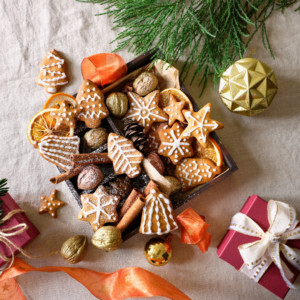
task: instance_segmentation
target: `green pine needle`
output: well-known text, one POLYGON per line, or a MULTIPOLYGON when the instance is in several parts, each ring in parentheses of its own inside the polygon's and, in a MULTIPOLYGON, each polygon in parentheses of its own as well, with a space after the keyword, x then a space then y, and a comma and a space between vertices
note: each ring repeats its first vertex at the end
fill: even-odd
MULTIPOLYGON (((195 69, 191 84, 199 76, 199 85, 203 87, 202 92, 207 85, 210 76, 215 85, 219 82, 221 74, 237 59, 243 57, 251 40, 257 32, 261 30, 263 46, 270 51, 270 55, 274 57, 267 33, 266 21, 276 8, 282 11, 299 0, 193 0, 189 1, 179 0, 75 0, 81 2, 108 5, 104 12, 96 15, 106 15, 114 17, 115 28, 123 28, 123 31, 119 33, 116 39, 118 43, 115 51, 121 50, 125 48, 137 55, 141 54, 155 47, 160 49, 163 54, 163 59, 172 64, 180 59, 185 61, 181 70, 181 76, 184 81, 187 77, 193 65, 195 69), (248 30, 250 26, 256 26, 251 36, 248 30)), ((154 53, 154 59, 159 59, 160 52, 154 53)))

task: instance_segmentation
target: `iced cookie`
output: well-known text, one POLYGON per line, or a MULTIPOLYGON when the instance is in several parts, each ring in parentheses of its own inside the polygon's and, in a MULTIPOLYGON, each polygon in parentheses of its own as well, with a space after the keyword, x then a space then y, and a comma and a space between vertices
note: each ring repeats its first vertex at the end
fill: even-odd
POLYGON ((139 175, 141 171, 141 167, 140 164, 144 158, 143 154, 134 148, 133 143, 129 140, 119 135, 112 133, 110 133, 108 137, 108 156, 113 162, 114 170, 117 175, 126 174, 128 177, 133 178, 139 175))
POLYGON ((118 219, 118 215, 116 209, 118 204, 122 197, 108 194, 104 186, 100 185, 94 194, 85 194, 81 196, 81 200, 83 207, 78 216, 78 220, 85 221, 89 222, 94 230, 95 231, 102 227, 105 223, 112 222, 116 222, 118 219))
POLYGON ((146 203, 144 207, 143 206, 142 218, 139 232, 143 234, 156 234, 161 235, 177 229, 178 227, 177 222, 176 224, 173 208, 170 200, 167 195, 163 194, 156 186, 150 190, 150 194, 146 198, 146 203))
POLYGON ((55 188, 49 197, 44 196, 44 195, 40 197, 41 201, 42 201, 42 205, 39 211, 39 215, 40 214, 48 212, 53 218, 57 218, 57 215, 56 210, 61 207, 65 205, 65 203, 64 202, 59 200, 56 197, 57 191, 55 188))
POLYGON ((93 82, 89 80, 85 80, 82 84, 77 95, 76 100, 77 104, 77 108, 83 110, 78 114, 77 119, 84 122, 87 127, 91 128, 95 128, 101 126, 101 120, 105 118, 110 114, 105 104, 105 98, 103 94, 99 88, 93 82))
POLYGON ((208 141, 209 133, 223 128, 225 126, 217 121, 211 119, 210 116, 211 104, 209 103, 197 112, 189 111, 191 110, 183 110, 184 115, 188 123, 188 127, 184 131, 182 134, 182 137, 195 137, 205 149, 208 145, 208 141))
POLYGON ((80 138, 76 136, 70 137, 62 137, 51 135, 44 138, 38 145, 38 149, 41 156, 48 161, 54 164, 68 172, 73 168, 71 162, 70 155, 79 153, 80 138))
POLYGON ((37 80, 37 84, 44 87, 47 93, 53 94, 59 92, 60 88, 68 83, 68 78, 66 70, 67 70, 67 66, 65 61, 60 53, 52 48, 47 54, 44 58, 40 66, 40 72, 37 80))
POLYGON ((187 102, 183 101, 177 101, 175 96, 171 94, 169 96, 170 101, 169 105, 162 109, 168 114, 169 118, 169 126, 172 126, 176 120, 180 121, 181 122, 185 122, 185 119, 183 114, 182 111, 187 102))
POLYGON ((59 130, 62 126, 66 125, 71 128, 75 129, 76 127, 76 115, 77 115, 83 110, 79 109, 75 109, 70 107, 68 102, 65 99, 61 104, 60 108, 55 111, 56 112, 51 112, 50 114, 55 120, 56 118, 55 130, 59 130))
POLYGON ((145 97, 144 98, 140 96, 133 92, 128 92, 128 97, 130 105, 130 109, 129 110, 123 119, 123 120, 127 118, 133 120, 137 121, 139 124, 145 128, 145 132, 146 134, 150 131, 151 127, 154 122, 163 122, 168 121, 168 117, 162 109, 158 107, 159 100, 160 96, 160 92, 157 90, 152 92, 145 97))
POLYGON ((159 146, 158 152, 160 155, 165 156, 170 158, 173 164, 178 164, 183 157, 189 157, 193 156, 194 152, 192 145, 193 138, 182 138, 181 135, 184 130, 177 121, 171 128, 163 129, 158 131, 159 137, 161 141, 160 148, 159 146))
POLYGON ((178 165, 176 165, 175 175, 180 182, 182 186, 181 192, 184 192, 198 185, 203 184, 213 179, 217 175, 221 173, 221 168, 217 166, 211 161, 207 159, 193 158, 188 158, 190 159, 185 159, 181 161, 178 165))
POLYGON ((168 128, 168 127, 167 123, 161 123, 159 127, 154 131, 149 132, 148 137, 148 141, 147 148, 148 152, 157 152, 159 148, 161 141, 159 137, 158 132, 159 130, 168 128))

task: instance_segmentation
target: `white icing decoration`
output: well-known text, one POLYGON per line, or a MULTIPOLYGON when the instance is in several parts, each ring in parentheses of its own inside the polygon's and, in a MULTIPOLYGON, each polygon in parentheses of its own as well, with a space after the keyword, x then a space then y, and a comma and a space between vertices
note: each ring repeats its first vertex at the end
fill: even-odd
POLYGON ((122 174, 126 173, 128 175, 132 177, 140 173, 135 165, 136 164, 140 164, 142 159, 143 155, 134 148, 132 147, 131 143, 127 139, 120 136, 116 136, 111 134, 109 137, 110 146, 108 150, 108 155, 113 161, 115 171, 117 172, 121 169, 122 174), (141 158, 139 161, 139 159, 132 161, 128 158, 141 158), (124 150, 124 148, 127 148, 130 147, 130 149, 124 150), (138 152, 138 155, 133 153, 138 152))
POLYGON ((192 127, 193 125, 193 128, 186 132, 183 132, 183 136, 189 136, 191 132, 196 131, 197 134, 201 133, 201 136, 198 138, 203 140, 203 142, 206 142, 206 135, 204 135, 203 130, 207 131, 205 127, 212 127, 212 131, 213 130, 217 129, 218 125, 215 121, 212 121, 213 124, 204 124, 204 123, 206 116, 207 113, 210 112, 210 108, 209 106, 205 108, 204 109, 204 113, 201 122, 199 121, 194 117, 192 115, 191 111, 189 111, 185 112, 185 116, 187 120, 189 118, 193 120, 192 127))
MULTIPOLYGON (((134 121, 134 117, 138 117, 137 118, 138 123, 141 119, 142 126, 146 128, 146 124, 145 121, 149 121, 154 117, 158 118, 159 121, 168 121, 168 119, 164 117, 158 115, 153 112, 152 111, 157 108, 157 107, 154 102, 152 102, 155 97, 156 97, 156 93, 154 93, 150 100, 143 99, 143 101, 142 102, 139 98, 135 98, 135 94, 134 96, 131 92, 127 93, 130 95, 132 100, 135 102, 131 104, 131 105, 134 112, 126 117, 127 118, 132 118, 134 121)), ((156 111, 157 114, 160 111, 156 111)))
POLYGON ((79 99, 79 104, 82 104, 80 103, 84 101, 88 102, 89 100, 94 101, 96 101, 97 97, 100 101, 101 99, 101 97, 96 93, 95 92, 93 97, 89 94, 87 98, 82 97, 80 101, 79 99))
POLYGON ((173 212, 170 200, 161 193, 156 197, 154 194, 157 192, 154 189, 154 193, 151 189, 151 193, 143 209, 143 221, 141 225, 141 229, 143 234, 152 234, 156 233, 156 234, 161 235, 169 232, 178 228, 178 226, 173 217, 173 212), (159 214, 160 210, 162 212, 162 216, 166 224, 166 230, 162 232, 161 223, 159 219, 159 214), (152 225, 154 221, 153 218, 153 214, 155 214, 154 217, 158 230, 157 232, 152 232, 152 225), (149 231, 146 231, 146 220, 148 219, 147 226, 149 231), (147 215, 147 209, 150 204, 150 209, 147 215), (171 221, 173 224, 173 229, 171 226, 171 221), (165 208, 164 203, 167 207, 167 211, 165 208))

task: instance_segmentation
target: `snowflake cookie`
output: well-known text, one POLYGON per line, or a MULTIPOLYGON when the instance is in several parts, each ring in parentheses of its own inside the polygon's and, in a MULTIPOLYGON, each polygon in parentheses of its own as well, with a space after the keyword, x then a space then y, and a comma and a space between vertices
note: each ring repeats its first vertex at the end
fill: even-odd
POLYGON ((139 232, 143 234, 156 234, 160 235, 165 234, 178 228, 178 226, 175 220, 175 216, 171 202, 167 195, 163 194, 157 187, 151 189, 149 194, 146 198, 146 203, 144 207, 143 206, 142 218, 139 232))
POLYGON ((105 118, 110 114, 105 104, 105 98, 103 94, 96 84, 89 80, 85 80, 82 84, 80 88, 76 98, 77 106, 82 111, 77 115, 77 119, 86 123, 84 124, 89 128, 98 128, 101 124, 101 120, 105 118))
POLYGON ((161 142, 158 152, 160 155, 168 157, 171 159, 173 164, 178 164, 183 157, 189 157, 193 156, 194 152, 192 145, 193 138, 181 138, 181 135, 184 130, 177 121, 171 128, 169 127, 166 129, 159 130, 158 132, 161 142))
POLYGON ((68 77, 66 71, 67 67, 65 61, 59 52, 53 49, 51 49, 44 58, 40 66, 40 72, 37 80, 37 84, 44 87, 46 91, 51 94, 58 93, 61 87, 62 86, 68 83, 68 77))
POLYGON ((137 121, 139 124, 145 128, 145 133, 147 134, 151 128, 152 124, 155 122, 163 122, 168 121, 168 117, 162 109, 158 107, 159 100, 160 96, 160 91, 156 90, 147 95, 146 97, 142 97, 133 92, 128 92, 128 97, 130 104, 130 108, 123 120, 127 118, 133 120, 137 121))
POLYGON ((108 194, 104 186, 100 185, 94 194, 85 194, 81 196, 81 200, 83 207, 78 216, 78 220, 84 221, 88 221, 91 225, 95 232, 106 223, 111 222, 116 222, 118 219, 118 215, 116 209, 118 204, 122 197, 108 194))
POLYGON ((198 185, 203 184, 213 179, 217 175, 221 173, 221 167, 216 166, 213 162, 208 159, 192 158, 188 158, 190 159, 185 159, 181 161, 177 166, 176 164, 176 169, 174 174, 180 182, 182 186, 181 191, 184 192, 198 185))
POLYGON ((117 175, 126 174, 128 177, 133 178, 139 175, 141 171, 141 167, 140 164, 144 158, 143 154, 134 148, 133 142, 121 136, 114 133, 110 133, 108 137, 108 156, 113 162, 114 170, 117 175))
POLYGON ((188 127, 184 131, 182 134, 182 137, 191 137, 191 136, 195 137, 204 148, 206 148, 208 144, 208 138, 210 132, 215 131, 224 127, 225 126, 217 121, 211 119, 210 116, 211 104, 209 103, 197 112, 195 112, 188 110, 183 110, 184 115, 188 123, 188 127))
POLYGON ((57 192, 57 191, 55 188, 49 197, 44 196, 44 195, 40 197, 41 200, 43 204, 42 205, 39 211, 39 215, 40 214, 48 212, 53 218, 57 218, 57 215, 56 210, 61 207, 65 205, 65 204, 63 201, 57 200, 56 196, 57 192))

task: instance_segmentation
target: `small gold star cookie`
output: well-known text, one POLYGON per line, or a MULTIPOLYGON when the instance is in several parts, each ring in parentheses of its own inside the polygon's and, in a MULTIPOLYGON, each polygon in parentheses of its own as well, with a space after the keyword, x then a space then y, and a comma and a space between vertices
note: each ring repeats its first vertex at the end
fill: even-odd
POLYGON ((150 131, 151 127, 154 122, 163 122, 168 121, 168 117, 166 113, 158 106, 160 95, 160 91, 156 90, 147 95, 146 97, 142 97, 133 92, 128 92, 128 97, 130 104, 130 108, 129 110, 123 119, 128 119, 137 121, 139 124, 145 128, 145 132, 146 134, 150 131))
POLYGON ((169 126, 172 126, 176 120, 180 121, 181 122, 185 122, 185 119, 183 115, 182 110, 184 107, 186 103, 185 101, 177 101, 175 96, 171 94, 169 95, 170 103, 170 104, 164 108, 163 109, 169 116, 169 126))
POLYGON ((181 135, 184 130, 177 121, 171 128, 163 129, 158 131, 159 137, 161 141, 158 151, 159 154, 170 158, 175 165, 179 163, 181 159, 185 157, 189 157, 193 156, 194 152, 192 145, 193 138, 182 138, 181 135))
POLYGON ((223 124, 217 121, 211 119, 210 116, 211 104, 209 103, 197 112, 195 112, 188 110, 183 110, 184 115, 188 123, 188 127, 187 127, 182 134, 182 138, 190 137, 194 136, 205 149, 208 145, 208 141, 209 133, 223 128, 224 126, 223 124))
POLYGON ((69 107, 68 103, 65 99, 61 104, 61 106, 57 111, 53 112, 50 113, 53 118, 56 119, 55 130, 61 129, 60 128, 64 125, 66 125, 71 128, 76 128, 76 115, 77 115, 83 110, 81 109, 74 109, 70 107, 69 107))
POLYGON ((49 213, 53 218, 57 218, 57 215, 56 210, 61 207, 65 205, 65 203, 61 201, 56 199, 56 195, 57 191, 55 188, 49 197, 44 196, 44 195, 40 197, 41 200, 43 204, 40 209, 39 212, 39 214, 46 213, 44 212, 49 212, 49 213))
POLYGON ((78 216, 78 220, 84 221, 88 221, 91 225, 95 232, 106 223, 111 222, 116 222, 118 219, 118 214, 116 210, 118 204, 121 199, 120 196, 111 195, 106 191, 105 187, 100 185, 94 194, 85 194, 81 196, 81 200, 83 207, 78 216))

